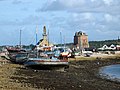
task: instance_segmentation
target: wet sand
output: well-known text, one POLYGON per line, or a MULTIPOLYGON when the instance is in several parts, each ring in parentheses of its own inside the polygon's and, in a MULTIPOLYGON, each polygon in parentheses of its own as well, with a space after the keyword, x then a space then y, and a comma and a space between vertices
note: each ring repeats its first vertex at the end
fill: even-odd
POLYGON ((3 90, 120 90, 120 83, 100 78, 98 74, 98 69, 103 66, 114 64, 120 64, 120 57, 115 57, 113 58, 105 58, 93 60, 89 60, 90 58, 86 59, 88 60, 83 60, 75 59, 70 61, 70 63, 69 68, 64 71, 45 70, 37 70, 26 68, 22 65, 15 64, 9 63, 5 64, 0 66, 0 90, 2 89, 3 90))

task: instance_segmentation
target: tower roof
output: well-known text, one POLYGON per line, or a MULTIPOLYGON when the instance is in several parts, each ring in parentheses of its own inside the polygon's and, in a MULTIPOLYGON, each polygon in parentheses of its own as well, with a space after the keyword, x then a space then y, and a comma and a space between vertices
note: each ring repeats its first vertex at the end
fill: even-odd
POLYGON ((46 34, 46 26, 44 26, 43 29, 43 34, 46 34))
POLYGON ((84 33, 81 31, 77 32, 76 31, 75 36, 87 35, 85 34, 87 33, 84 33))

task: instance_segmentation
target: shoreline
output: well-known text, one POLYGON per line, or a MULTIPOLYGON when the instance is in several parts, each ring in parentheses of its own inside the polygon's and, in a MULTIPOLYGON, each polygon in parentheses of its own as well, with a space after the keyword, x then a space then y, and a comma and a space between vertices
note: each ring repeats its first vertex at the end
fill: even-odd
POLYGON ((70 59, 70 62, 69 69, 68 69, 64 72, 59 71, 43 70, 35 70, 27 68, 26 68, 22 65, 15 64, 9 63, 2 65, 0 69, 1 77, 3 78, 0 78, 0 89, 5 90, 10 90, 8 89, 15 90, 23 90, 21 89, 28 90, 66 90, 120 90, 120 83, 116 82, 101 78, 98 74, 99 68, 103 67, 104 66, 116 64, 120 64, 120 57, 119 55, 111 58, 111 57, 99 59, 91 60, 90 58, 86 57, 82 60, 78 59, 73 59, 75 60, 70 59), (87 59, 87 60, 84 59, 88 58, 87 59))
MULTIPOLYGON (((106 72, 103 71, 107 68, 109 68, 115 66, 115 67, 119 65, 120 68, 120 63, 118 64, 111 65, 105 66, 100 68, 98 73, 100 78, 105 79, 118 83, 120 83, 120 79, 119 76, 115 76, 117 75, 116 72, 112 75, 110 73, 106 72), (115 74, 115 75, 114 76, 114 74, 115 74)), ((111 70, 110 69, 110 71, 111 71, 111 70)), ((112 69, 112 71, 113 71, 113 70, 112 69)), ((119 72, 119 71, 118 70, 118 72, 119 72)))

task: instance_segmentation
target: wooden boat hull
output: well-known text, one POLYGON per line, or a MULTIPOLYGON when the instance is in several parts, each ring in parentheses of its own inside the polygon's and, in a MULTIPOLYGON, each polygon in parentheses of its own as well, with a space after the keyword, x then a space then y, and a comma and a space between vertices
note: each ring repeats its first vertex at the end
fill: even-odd
POLYGON ((17 53, 21 52, 25 52, 27 51, 17 48, 6 48, 9 53, 17 53))
POLYGON ((57 60, 53 61, 49 60, 29 60, 23 64, 27 67, 29 67, 37 69, 45 69, 43 70, 48 69, 56 69, 67 68, 68 66, 68 61, 66 60, 57 60))
POLYGON ((24 54, 24 53, 13 53, 8 55, 9 56, 11 62, 15 63, 22 64, 25 62, 29 59, 27 58, 27 54, 26 54, 23 56, 21 54, 24 54), (21 56, 20 55, 21 55, 21 56))

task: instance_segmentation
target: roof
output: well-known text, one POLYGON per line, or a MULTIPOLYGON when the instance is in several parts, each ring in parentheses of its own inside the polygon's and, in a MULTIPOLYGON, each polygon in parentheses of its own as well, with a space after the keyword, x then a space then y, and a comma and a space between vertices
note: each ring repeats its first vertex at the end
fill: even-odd
POLYGON ((76 36, 87 35, 81 31, 78 32, 76 32, 75 35, 76 36))

